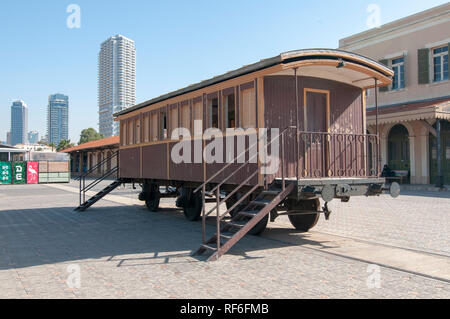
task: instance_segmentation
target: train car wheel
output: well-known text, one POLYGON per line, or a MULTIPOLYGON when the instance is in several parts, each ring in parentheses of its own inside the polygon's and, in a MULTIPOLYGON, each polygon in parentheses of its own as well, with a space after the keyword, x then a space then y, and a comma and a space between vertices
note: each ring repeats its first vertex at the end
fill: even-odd
POLYGON ((202 199, 201 192, 194 193, 191 191, 189 196, 188 197, 186 193, 185 203, 183 208, 184 214, 187 220, 192 221, 196 221, 200 219, 202 210, 202 199))
POLYGON ((159 206, 160 202, 161 192, 160 194, 159 187, 156 185, 152 185, 150 194, 149 192, 145 201, 147 207, 149 211, 154 212, 158 211, 159 206))
MULTIPOLYGON (((236 194, 226 201, 226 207, 228 211, 237 201, 240 197, 239 192, 236 196, 236 194)), ((244 199, 244 202, 240 204, 231 211, 229 213, 231 217, 234 217, 238 212, 244 208, 246 204, 244 203, 246 202, 244 199)))
POLYGON ((248 234, 255 236, 257 236, 263 233, 265 230, 267 226, 269 219, 269 214, 268 214, 249 231, 248 234))
MULTIPOLYGON (((291 223, 296 229, 303 232, 307 232, 314 227, 317 223, 319 219, 320 215, 318 214, 306 214, 302 215, 290 215, 288 216, 291 223)), ((300 201, 290 200, 287 201, 287 207, 289 211, 295 211, 299 210, 300 211, 304 210, 309 211, 320 211, 320 202, 317 198, 313 200, 304 200, 300 201)))

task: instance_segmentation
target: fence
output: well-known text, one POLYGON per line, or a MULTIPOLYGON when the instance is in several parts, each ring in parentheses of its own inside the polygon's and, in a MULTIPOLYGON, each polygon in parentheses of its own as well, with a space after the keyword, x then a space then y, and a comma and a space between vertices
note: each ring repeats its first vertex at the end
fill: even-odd
POLYGON ((59 183, 66 183, 70 182, 69 161, 24 161, 22 162, 0 162, 0 184, 26 184, 59 183))

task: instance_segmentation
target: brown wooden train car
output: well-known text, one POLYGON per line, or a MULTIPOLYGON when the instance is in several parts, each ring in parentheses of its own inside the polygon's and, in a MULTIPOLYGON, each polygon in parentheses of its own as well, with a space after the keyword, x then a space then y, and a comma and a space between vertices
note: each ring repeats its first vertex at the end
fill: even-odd
POLYGON ((380 194, 385 180, 380 178, 378 135, 366 134, 365 89, 389 85, 394 72, 379 63, 363 56, 343 51, 326 49, 309 49, 288 52, 187 87, 126 109, 115 115, 120 124, 119 176, 122 181, 142 183, 141 200, 145 200, 150 210, 156 210, 161 196, 178 196, 177 205, 183 208, 187 219, 196 220, 203 216, 203 227, 207 216, 214 214, 217 222, 217 232, 210 240, 203 235, 203 244, 197 252, 212 251, 211 259, 218 258, 247 233, 259 233, 265 229, 269 218, 273 221, 279 215, 286 214, 298 230, 307 231, 316 224, 320 213, 330 214, 327 203, 336 198, 347 202, 351 196, 380 194), (215 207, 207 211, 205 203, 209 200, 215 201, 215 207), (182 136, 173 132, 180 127, 185 129, 182 136), (226 202, 227 212, 220 211, 219 207, 226 202), (161 193, 160 186, 167 186, 169 191, 161 193), (320 207, 319 197, 325 201, 324 208, 320 207), (233 219, 224 222, 230 214, 233 219))

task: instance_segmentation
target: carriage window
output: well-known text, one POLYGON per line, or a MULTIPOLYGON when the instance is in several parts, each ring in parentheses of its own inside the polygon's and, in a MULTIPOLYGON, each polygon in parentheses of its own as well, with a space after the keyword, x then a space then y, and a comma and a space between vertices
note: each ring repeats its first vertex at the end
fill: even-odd
POLYGON ((125 121, 121 121, 120 136, 120 142, 122 146, 125 145, 126 145, 126 123, 125 121))
POLYGON ((127 139, 128 137, 127 145, 132 145, 134 142, 134 128, 133 121, 131 120, 127 122, 128 130, 127 139))
POLYGON ((158 141, 158 115, 157 113, 153 113, 151 116, 151 127, 150 125, 151 131, 151 141, 158 141))
POLYGON ((250 128, 257 128, 256 115, 256 109, 255 96, 254 89, 247 89, 241 91, 241 100, 242 102, 240 106, 240 126, 245 129, 250 128))
POLYGON ((209 101, 209 106, 208 111, 209 123, 208 127, 211 128, 219 128, 219 119, 218 102, 218 98, 214 98, 210 100, 209 101))
POLYGON ((233 94, 225 96, 224 101, 224 106, 225 124, 225 128, 234 128, 236 127, 236 123, 235 100, 235 96, 236 95, 233 94))
POLYGON ((179 108, 175 107, 171 109, 169 113, 170 113, 170 122, 169 126, 170 126, 169 138, 170 138, 173 131, 174 130, 179 127, 178 120, 178 109, 179 108))
POLYGON ((183 128, 185 128, 191 131, 190 118, 190 106, 188 105, 184 105, 180 107, 181 126, 183 128))
POLYGON ((159 114, 161 114, 160 121, 160 140, 168 139, 167 138, 167 113, 164 111, 159 114))
MULTIPOLYGON (((202 130, 204 125, 203 123, 203 105, 201 101, 200 102, 196 102, 194 105, 193 115, 194 119, 194 125, 195 125, 195 121, 200 121, 202 122, 201 124, 200 132, 198 132, 201 136, 202 132, 201 131, 202 130)), ((193 132, 193 134, 194 136, 197 132, 193 132)), ((194 127, 195 130, 195 126, 194 127)))
POLYGON ((148 114, 145 114, 143 118, 143 142, 148 142, 149 140, 149 122, 150 118, 148 114))

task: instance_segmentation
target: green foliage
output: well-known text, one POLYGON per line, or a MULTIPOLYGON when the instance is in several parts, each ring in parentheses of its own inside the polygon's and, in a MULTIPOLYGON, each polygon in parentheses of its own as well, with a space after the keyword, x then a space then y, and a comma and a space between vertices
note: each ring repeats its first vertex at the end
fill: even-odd
POLYGON ((52 151, 54 151, 56 147, 55 142, 54 144, 53 142, 46 145, 52 148, 52 151))
POLYGON ((95 129, 91 128, 86 129, 82 130, 80 137, 79 145, 92 141, 98 140, 104 138, 103 134, 98 133, 95 129))
POLYGON ((59 152, 69 148, 71 148, 75 145, 69 141, 71 140, 66 140, 62 139, 56 148, 57 151, 59 152))

